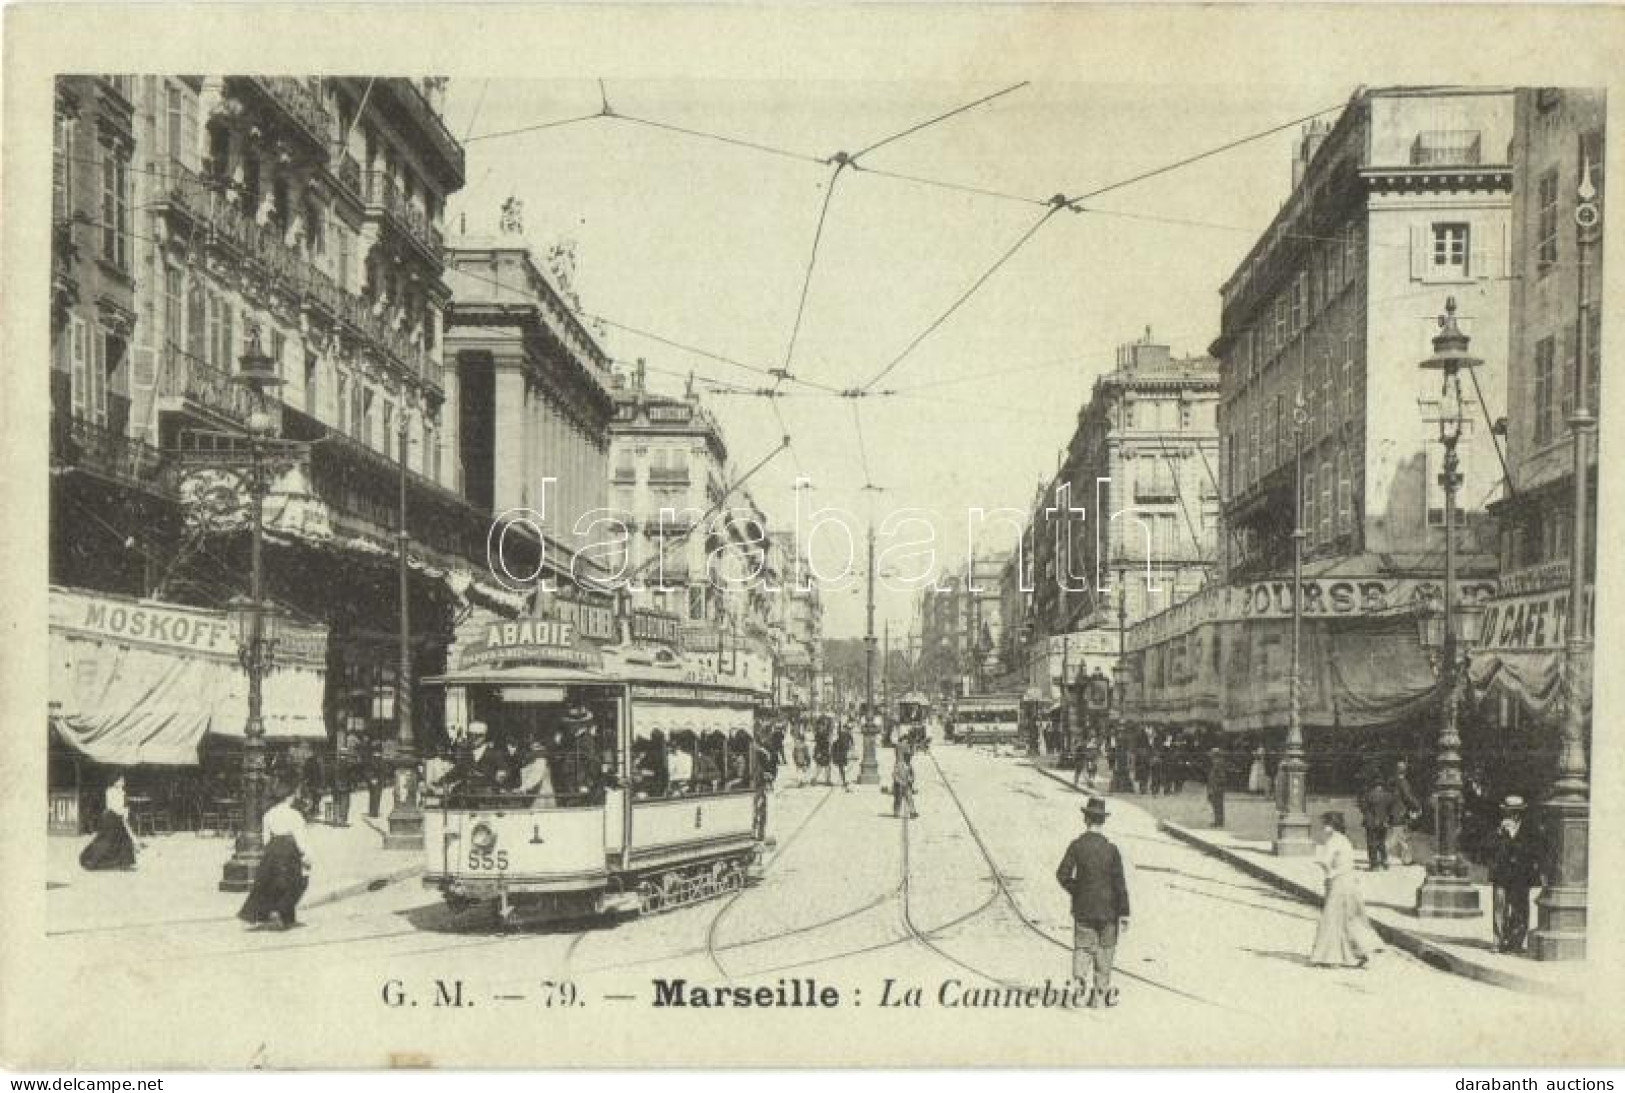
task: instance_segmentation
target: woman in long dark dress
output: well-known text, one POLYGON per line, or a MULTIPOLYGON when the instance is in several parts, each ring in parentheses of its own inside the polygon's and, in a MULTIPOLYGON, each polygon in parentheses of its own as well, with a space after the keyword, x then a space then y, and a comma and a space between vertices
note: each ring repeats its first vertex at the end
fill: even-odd
POLYGON ((134 868, 136 863, 136 845, 128 823, 124 776, 119 774, 105 792, 104 805, 95 836, 82 850, 79 860, 83 869, 94 871, 134 868))
POLYGON ((296 924, 296 908, 307 887, 310 864, 306 843, 306 821, 295 805, 297 788, 284 784, 274 790, 276 803, 265 812, 262 824, 263 853, 252 888, 237 917, 251 924, 266 924, 275 915, 284 930, 296 924))

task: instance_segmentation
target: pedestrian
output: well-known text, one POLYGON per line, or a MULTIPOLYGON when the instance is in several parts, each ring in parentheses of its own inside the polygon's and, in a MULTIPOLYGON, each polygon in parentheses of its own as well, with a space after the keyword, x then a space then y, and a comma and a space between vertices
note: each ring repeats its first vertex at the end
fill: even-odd
MULTIPOLYGON (((368 794, 368 816, 375 819, 379 818, 383 791, 387 781, 387 769, 384 763, 379 742, 374 738, 364 736, 362 747, 364 777, 366 782, 368 794)), ((484 725, 479 725, 482 741, 484 725)), ((470 733, 472 737, 474 725, 470 725, 470 733)))
POLYGON ((1216 747, 1210 750, 1210 759, 1207 783, 1207 794, 1212 812, 1212 827, 1219 828, 1225 826, 1226 758, 1223 749, 1216 747))
POLYGON ((321 805, 327 790, 327 770, 320 749, 316 748, 306 758, 302 766, 303 794, 303 810, 308 820, 315 821, 321 818, 321 805))
POLYGON ((1093 789, 1095 763, 1098 752, 1098 746, 1093 736, 1089 736, 1077 750, 1074 755, 1074 769, 1072 783, 1075 789, 1082 779, 1086 778, 1088 786, 1093 789))
POLYGON ((831 760, 835 770, 839 772, 844 792, 851 792, 847 781, 846 768, 849 761, 853 740, 853 736, 849 726, 843 723, 833 742, 831 752, 831 760))
POLYGON ((330 784, 332 795, 332 821, 336 826, 348 827, 350 823, 349 815, 354 784, 354 763, 351 756, 337 753, 331 769, 330 784))
POLYGON ((1509 796, 1501 804, 1502 819, 1491 842, 1489 878, 1492 885, 1493 930, 1498 952, 1521 953, 1524 949, 1528 928, 1531 889, 1541 882, 1542 858, 1537 836, 1526 818, 1526 804, 1521 796, 1509 796))
POLYGON ((1269 781, 1266 770, 1266 750, 1261 744, 1254 748, 1248 779, 1248 791, 1252 794, 1261 796, 1267 794, 1269 790, 1269 781))
POLYGON ((238 914, 239 918, 253 926, 268 924, 275 918, 283 930, 297 926, 296 907, 308 887, 310 867, 305 818, 296 806, 297 788, 289 782, 274 786, 272 793, 275 803, 265 812, 262 822, 263 851, 250 892, 238 914))
POLYGON ((1414 858, 1409 839, 1410 826, 1421 816, 1422 803, 1409 781, 1407 760, 1401 759, 1396 762, 1393 785, 1395 795, 1394 818, 1390 826, 1388 848, 1389 856, 1404 865, 1413 865, 1414 858))
POLYGON ((1374 871, 1388 869, 1387 843, 1388 830, 1397 801, 1382 775, 1378 773, 1374 775, 1358 801, 1366 837, 1368 869, 1374 871))
POLYGON ((79 863, 86 871, 121 870, 134 870, 137 858, 136 841, 128 819, 125 776, 120 772, 104 792, 104 804, 95 835, 80 853, 79 863))
POLYGON ((1327 812, 1322 815, 1321 844, 1315 857, 1325 874, 1325 895, 1309 962, 1316 967, 1366 967, 1372 953, 1382 947, 1367 918, 1354 868, 1354 849, 1346 834, 1346 823, 1341 812, 1327 812))
POLYGON ((1059 883, 1070 895, 1074 930, 1072 975, 1082 985, 1088 985, 1088 1004, 1116 1006, 1117 996, 1110 982, 1119 933, 1128 930, 1130 907, 1121 852, 1102 832, 1108 814, 1104 800, 1093 796, 1082 808, 1086 830, 1068 846, 1055 875, 1059 883))
POLYGON ((832 785, 830 766, 831 758, 831 742, 828 727, 820 727, 816 734, 813 757, 814 768, 813 785, 819 784, 821 775, 823 784, 832 785))
POLYGON ((893 818, 899 816, 906 804, 908 819, 917 818, 918 814, 914 802, 914 774, 912 766, 911 748, 905 743, 899 743, 895 749, 895 758, 891 784, 893 799, 893 818))
POLYGON ((1162 795, 1164 791, 1166 760, 1163 749, 1154 741, 1150 747, 1147 765, 1147 791, 1154 796, 1162 795))
POLYGON ((797 771, 799 785, 806 786, 809 781, 809 773, 811 765, 811 755, 807 742, 805 728, 798 724, 792 730, 793 745, 792 750, 792 758, 797 771))

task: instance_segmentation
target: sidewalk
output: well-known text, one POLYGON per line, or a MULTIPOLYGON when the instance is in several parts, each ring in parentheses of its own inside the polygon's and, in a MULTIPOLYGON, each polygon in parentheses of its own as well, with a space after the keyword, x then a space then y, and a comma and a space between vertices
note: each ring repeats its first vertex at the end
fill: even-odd
MULTIPOLYGON (((78 855, 91 836, 49 838, 47 853, 47 934, 80 933, 140 926, 227 920, 234 916, 245 895, 218 891, 222 867, 232 854, 232 838, 182 833, 146 837, 134 871, 88 872, 78 866, 78 855)), ((313 822, 308 829, 312 866, 311 885, 300 905, 301 910, 349 898, 422 873, 424 866, 420 851, 385 851, 382 846, 388 818, 370 819, 365 815, 366 793, 361 790, 352 801, 351 824, 347 829, 313 822)))
MULTIPOLYGON (((1416 893, 1425 873, 1421 864, 1372 873, 1364 871, 1363 832, 1359 831, 1358 809, 1351 798, 1311 798, 1309 813, 1340 809, 1350 818, 1349 836, 1361 852, 1359 882, 1372 924, 1387 942, 1443 970, 1507 988, 1548 995, 1579 996, 1585 979, 1585 964, 1545 962, 1495 951, 1490 914, 1491 894, 1488 884, 1478 883, 1484 913, 1480 917, 1458 920, 1419 919, 1413 911, 1416 893)), ((1278 858, 1271 852, 1276 816, 1273 799, 1240 794, 1226 796, 1226 829, 1213 829, 1204 787, 1189 784, 1181 795, 1158 797, 1093 791, 1103 797, 1114 797, 1155 817, 1166 834, 1316 907, 1322 901, 1322 873, 1313 858, 1278 858)), ((1071 773, 1034 760, 1033 768, 1070 787, 1071 773)), ((1413 834, 1412 843, 1418 863, 1427 859, 1430 842, 1413 834)))

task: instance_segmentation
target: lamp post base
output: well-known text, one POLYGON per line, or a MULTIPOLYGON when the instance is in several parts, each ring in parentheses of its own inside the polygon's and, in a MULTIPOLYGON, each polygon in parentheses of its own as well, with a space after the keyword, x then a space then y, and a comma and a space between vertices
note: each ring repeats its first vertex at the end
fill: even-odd
POLYGON ((857 779, 858 785, 879 785, 879 771, 876 747, 877 730, 871 726, 863 728, 863 749, 857 779))
POLYGON ((403 755, 395 777, 395 802, 389 817, 389 830, 384 841, 384 850, 422 850, 424 846, 424 821, 418 799, 418 782, 415 762, 409 755, 403 755))
POLYGON ((225 863, 217 890, 224 892, 247 892, 252 888, 263 854, 262 848, 256 845, 248 848, 239 842, 231 858, 225 863))
POLYGON ((1315 851, 1315 844, 1311 835, 1311 820, 1305 812, 1278 814, 1276 833, 1273 845, 1273 853, 1279 857, 1303 857, 1312 855, 1315 851))
POLYGON ((1552 887, 1546 889, 1537 901, 1539 924, 1529 937, 1529 950, 1535 958, 1543 961, 1582 960, 1586 957, 1588 894, 1585 887, 1552 887))
POLYGON ((1417 892, 1416 913, 1419 919, 1460 919, 1477 917, 1483 913, 1479 888, 1465 877, 1429 872, 1417 892))

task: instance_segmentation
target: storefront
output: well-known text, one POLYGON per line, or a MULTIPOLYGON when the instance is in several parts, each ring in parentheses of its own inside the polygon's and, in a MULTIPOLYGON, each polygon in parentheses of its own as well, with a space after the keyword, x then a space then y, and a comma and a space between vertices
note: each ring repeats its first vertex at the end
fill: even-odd
MULTIPOLYGON (((1421 640, 1417 613, 1438 600, 1441 584, 1424 578, 1317 576, 1303 580, 1299 653, 1299 713, 1312 763, 1323 785, 1351 785, 1372 755, 1428 752, 1439 694, 1436 670, 1421 640)), ((1206 588, 1194 597, 1131 628, 1127 637, 1125 715, 1130 722, 1211 731, 1259 742, 1275 753, 1283 742, 1291 703, 1293 590, 1291 581, 1266 580, 1206 588)), ((1458 581, 1461 602, 1484 602, 1495 592, 1493 581, 1458 581)))
MULTIPOLYGON (((1485 773, 1493 785, 1518 785, 1514 791, 1539 798, 1554 765, 1570 689, 1564 666, 1569 597, 1568 566, 1559 562, 1516 572, 1504 578, 1498 595, 1485 603, 1478 644, 1472 654, 1469 671, 1474 700, 1482 715, 1474 726, 1479 731, 1464 738, 1464 751, 1469 757, 1484 756, 1485 773), (1537 778, 1528 785, 1516 780, 1537 778)), ((1575 692, 1589 727, 1591 707, 1590 669, 1586 664, 1580 672, 1575 692)), ((1593 633, 1594 587, 1586 588, 1584 626, 1587 636, 1593 633)))
MULTIPOLYGON (((214 799, 229 800, 237 775, 229 760, 243 739, 247 718, 247 680, 237 656, 238 638, 234 621, 224 612, 54 587, 49 596, 50 692, 49 830, 56 834, 78 834, 96 819, 104 786, 119 772, 127 772, 132 812, 147 811, 157 830, 197 824, 214 799)), ((273 651, 275 667, 263 683, 263 723, 273 748, 329 739, 323 713, 326 653, 325 629, 283 619, 273 651)))

